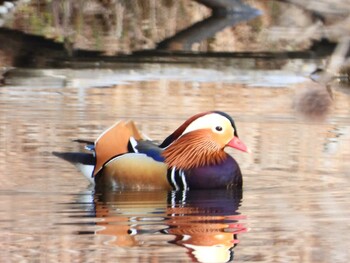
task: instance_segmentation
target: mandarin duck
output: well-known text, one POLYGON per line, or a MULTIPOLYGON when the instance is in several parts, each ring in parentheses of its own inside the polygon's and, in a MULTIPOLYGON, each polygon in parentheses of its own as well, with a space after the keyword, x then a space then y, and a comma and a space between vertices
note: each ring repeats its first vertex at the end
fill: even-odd
POLYGON ((53 152, 54 155, 72 163, 100 190, 117 189, 155 189, 180 190, 242 187, 242 175, 238 163, 228 154, 223 149, 228 146, 246 152, 250 152, 243 142, 239 139, 234 121, 228 114, 220 111, 212 111, 197 114, 188 119, 159 145, 145 138, 132 121, 120 121, 105 131, 93 142, 81 140, 76 141, 86 143, 86 148, 93 153, 73 152, 53 152))

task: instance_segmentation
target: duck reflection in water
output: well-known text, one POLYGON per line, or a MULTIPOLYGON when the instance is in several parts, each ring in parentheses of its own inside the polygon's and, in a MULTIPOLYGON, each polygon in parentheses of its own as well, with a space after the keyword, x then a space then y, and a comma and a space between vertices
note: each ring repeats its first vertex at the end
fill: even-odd
POLYGON ((233 260, 233 249, 238 242, 238 234, 248 231, 243 224, 238 221, 245 218, 237 211, 242 199, 242 190, 232 189, 230 190, 209 190, 187 191, 148 191, 140 192, 136 191, 106 192, 95 195, 95 216, 104 220, 96 223, 103 228, 95 233, 99 235, 106 235, 115 237, 109 244, 121 247, 148 247, 155 242, 163 247, 164 241, 185 248, 190 259, 195 262, 227 262, 233 260))

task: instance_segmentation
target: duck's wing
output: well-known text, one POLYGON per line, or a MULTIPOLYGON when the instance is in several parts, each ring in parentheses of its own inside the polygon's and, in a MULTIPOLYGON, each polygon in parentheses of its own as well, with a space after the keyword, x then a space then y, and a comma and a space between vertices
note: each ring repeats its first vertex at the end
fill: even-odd
POLYGON ((151 141, 147 140, 137 140, 131 136, 128 145, 129 148, 127 153, 122 154, 115 156, 102 165, 103 166, 99 173, 95 176, 96 185, 98 185, 98 190, 115 189, 165 189, 170 190, 171 186, 168 181, 167 174, 167 167, 161 154, 162 150, 158 145, 151 141))
MULTIPOLYGON (((161 155, 162 149, 149 140, 145 140, 146 136, 141 135, 133 121, 120 121, 109 128, 100 135, 95 142, 78 139, 73 141, 84 144, 86 149, 93 152, 92 153, 70 152, 53 152, 54 155, 63 159, 73 164, 93 183, 97 174, 105 167, 109 164, 108 166, 112 171, 115 165, 128 164, 128 160, 136 160, 136 157, 141 155, 145 157, 142 158, 148 164, 147 160, 152 160, 162 164, 157 164, 153 167, 162 167, 163 163, 163 159, 161 155)), ((149 162, 151 165, 152 161, 149 162)))
POLYGON ((94 177, 102 168, 104 164, 112 158, 129 152, 129 144, 130 138, 134 138, 137 141, 143 139, 141 134, 134 123, 135 122, 129 121, 120 121, 115 124, 102 133, 97 139, 94 144, 95 156, 96 160, 95 167, 93 173, 94 177))
POLYGON ((167 176, 167 167, 165 163, 157 161, 145 154, 135 153, 127 153, 122 155, 114 157, 104 165, 100 173, 96 176, 95 181, 99 190, 116 189, 132 189, 136 190, 147 189, 165 189, 170 190, 171 186, 168 181, 167 176))
POLYGON ((129 144, 131 146, 131 150, 129 151, 137 153, 144 154, 156 161, 160 162, 164 162, 164 158, 162 155, 163 149, 158 146, 155 142, 148 140, 136 140, 133 138, 131 138, 129 144))

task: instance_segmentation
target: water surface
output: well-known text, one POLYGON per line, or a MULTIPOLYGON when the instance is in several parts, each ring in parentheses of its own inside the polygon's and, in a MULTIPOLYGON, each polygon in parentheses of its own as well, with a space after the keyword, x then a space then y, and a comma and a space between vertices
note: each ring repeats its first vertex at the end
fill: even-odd
POLYGON ((212 68, 186 65, 142 64, 137 67, 122 65, 118 68, 101 70, 33 70, 23 78, 19 69, 12 72, 5 86, 0 87, 0 199, 1 261, 6 262, 202 262, 346 262, 350 259, 348 249, 350 239, 347 233, 349 229, 350 149, 350 99, 347 88, 333 87, 333 99, 330 111, 325 119, 310 120, 299 115, 293 107, 301 92, 312 84, 308 76, 315 62, 310 61, 299 63, 292 61, 275 70, 258 69, 243 63, 240 67, 217 65, 212 68), (213 109, 225 111, 234 117, 240 137, 254 153, 248 154, 229 150, 241 166, 244 178, 244 192, 223 190, 190 192, 117 192, 96 194, 83 177, 74 167, 51 155, 52 151, 75 151, 82 147, 70 141, 75 138, 94 139, 107 127, 120 119, 134 119, 141 130, 155 140, 162 140, 192 114, 213 109))

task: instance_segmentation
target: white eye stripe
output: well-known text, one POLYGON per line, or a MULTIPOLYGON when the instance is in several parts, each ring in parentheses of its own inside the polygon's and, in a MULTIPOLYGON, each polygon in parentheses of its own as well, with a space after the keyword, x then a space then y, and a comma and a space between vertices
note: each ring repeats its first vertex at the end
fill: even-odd
POLYGON ((210 113, 212 114, 205 115, 193 121, 186 129, 183 133, 184 134, 197 130, 202 129, 211 129, 213 132, 218 133, 222 133, 225 129, 225 127, 231 126, 231 124, 229 120, 225 117, 219 114, 215 113, 210 113), (220 127, 223 129, 220 131, 216 130, 216 127, 220 127))

